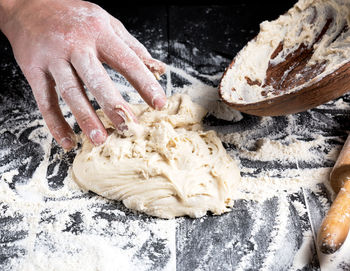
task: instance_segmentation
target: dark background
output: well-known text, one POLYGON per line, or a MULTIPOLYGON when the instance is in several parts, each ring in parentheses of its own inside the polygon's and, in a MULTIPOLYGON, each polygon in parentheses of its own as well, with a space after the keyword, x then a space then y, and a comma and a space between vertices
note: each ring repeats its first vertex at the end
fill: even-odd
POLYGON ((110 1, 94 1, 124 23, 127 29, 141 40, 140 41, 148 45, 150 36, 155 40, 159 38, 170 41, 179 41, 199 49, 203 52, 215 52, 229 58, 231 58, 251 39, 258 33, 260 23, 265 20, 271 20, 275 19, 280 15, 286 12, 297 1, 279 1, 278 5, 275 1, 249 1, 239 0, 230 5, 167 5, 161 6, 156 4, 140 6, 117 6, 110 1), (150 34, 148 30, 154 28, 154 25, 158 27, 157 31, 150 34))

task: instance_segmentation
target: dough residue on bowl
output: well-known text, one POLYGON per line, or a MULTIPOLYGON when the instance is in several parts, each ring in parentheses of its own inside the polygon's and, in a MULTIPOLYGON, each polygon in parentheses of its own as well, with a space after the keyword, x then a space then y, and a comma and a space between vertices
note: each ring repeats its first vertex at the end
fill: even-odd
POLYGON ((220 84, 220 93, 223 99, 229 103, 242 104, 254 103, 259 101, 299 90, 315 83, 340 68, 349 61, 350 51, 350 0, 300 0, 286 13, 273 21, 265 21, 261 23, 259 35, 251 41, 238 53, 233 62, 227 70, 220 84))
POLYGON ((189 96, 177 94, 169 98, 168 103, 162 111, 156 111, 145 105, 133 105, 132 108, 140 123, 129 125, 130 120, 126 121, 128 126, 133 127, 127 135, 118 133, 102 111, 98 111, 98 115, 106 128, 113 130, 104 144, 94 147, 84 135, 82 149, 75 159, 73 165, 74 180, 82 187, 110 199, 122 201, 126 207, 151 215, 164 218, 170 218, 187 215, 193 217, 201 217, 209 211, 215 214, 221 214, 228 211, 233 205, 233 196, 237 183, 240 179, 240 174, 237 165, 227 153, 215 131, 203 131, 200 123, 206 112, 204 108, 192 102, 189 96))

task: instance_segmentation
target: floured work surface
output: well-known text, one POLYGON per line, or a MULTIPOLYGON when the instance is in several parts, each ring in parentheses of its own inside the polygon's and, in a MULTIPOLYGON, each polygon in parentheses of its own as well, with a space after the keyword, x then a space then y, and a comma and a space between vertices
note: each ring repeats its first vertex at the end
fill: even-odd
MULTIPOLYGON (((225 43, 216 42, 214 47, 198 42, 199 38, 188 34, 191 30, 180 26, 192 22, 202 28, 198 14, 205 15, 212 24, 215 18, 221 18, 221 23, 230 23, 233 9, 244 24, 248 24, 247 8, 257 21, 254 26, 264 19, 254 12, 253 7, 245 3, 231 8, 172 7, 168 14, 171 27, 170 44, 157 32, 157 28, 150 28, 155 16, 163 13, 153 7, 140 13, 149 14, 142 26, 152 30, 144 41, 138 31, 133 32, 151 49, 152 54, 161 58, 169 52, 169 58, 165 60, 172 65, 162 83, 169 96, 173 92, 187 92, 193 100, 208 108, 211 113, 204 118, 204 125, 218 132, 228 153, 239 160, 242 180, 232 211, 221 216, 208 215, 200 219, 183 218, 172 220, 164 220, 130 212, 119 203, 104 199, 92 193, 83 193, 72 181, 68 170, 75 156, 74 152, 64 153, 55 143, 45 127, 28 87, 15 65, 3 36, 0 47, 4 56, 0 61, 1 106, 0 161, 0 262, 1 270, 102 270, 164 270, 228 270, 319 270, 320 261, 325 270, 348 270, 350 263, 348 252, 349 242, 336 254, 330 257, 318 257, 314 244, 314 238, 322 217, 330 205, 330 192, 327 181, 328 174, 346 137, 350 110, 350 96, 346 95, 336 100, 306 112, 284 117, 257 117, 245 115, 240 120, 240 115, 226 108, 218 107, 216 87, 225 66, 232 60, 217 52, 225 52, 225 43), (184 34, 188 41, 180 42, 184 34), (209 53, 202 48, 211 49, 209 53)), ((238 31, 226 34, 238 39, 229 41, 233 48, 239 49, 254 36, 255 28, 241 25, 238 31)), ((132 102, 142 101, 117 73, 109 71, 125 98, 132 102)), ((73 126, 78 130, 67 107, 63 105, 63 112, 73 126)), ((206 29, 215 33, 215 27, 209 24, 206 29)), ((279 10, 271 19, 275 18, 284 11, 279 10)), ((161 25, 166 23, 159 19, 161 25)))

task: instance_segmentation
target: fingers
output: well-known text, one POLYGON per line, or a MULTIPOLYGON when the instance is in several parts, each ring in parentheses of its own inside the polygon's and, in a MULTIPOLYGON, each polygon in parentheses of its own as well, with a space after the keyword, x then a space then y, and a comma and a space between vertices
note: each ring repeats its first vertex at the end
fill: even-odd
POLYGON ((69 63, 62 60, 51 64, 49 69, 56 83, 56 86, 60 92, 62 97, 71 110, 84 134, 87 135, 91 142, 95 145, 100 145, 107 139, 107 133, 103 125, 96 114, 86 95, 82 85, 75 72, 69 63))
POLYGON ((133 50, 130 49, 117 35, 111 34, 99 42, 98 52, 101 59, 124 76, 140 94, 147 103, 154 108, 160 109, 166 104, 166 97, 162 88, 156 79, 133 50))
POLYGON ((123 129, 124 125, 120 125, 125 122, 126 116, 130 116, 136 120, 133 113, 116 88, 114 84, 101 63, 93 51, 85 49, 86 50, 75 51, 72 53, 71 62, 79 76, 94 96, 104 112, 113 123, 117 129, 123 129))
POLYGON ((32 70, 26 74, 26 76, 32 88, 36 101, 48 128, 55 139, 64 149, 68 150, 72 149, 75 145, 74 133, 69 125, 65 120, 63 115, 59 107, 57 94, 54 88, 54 84, 51 79, 45 73, 40 70, 32 70))
POLYGON ((113 29, 116 34, 117 35, 131 48, 144 63, 151 72, 157 77, 157 75, 161 75, 165 73, 166 69, 166 65, 162 62, 153 58, 152 57, 147 50, 135 37, 130 34, 121 22, 112 16, 110 16, 110 22, 113 29))

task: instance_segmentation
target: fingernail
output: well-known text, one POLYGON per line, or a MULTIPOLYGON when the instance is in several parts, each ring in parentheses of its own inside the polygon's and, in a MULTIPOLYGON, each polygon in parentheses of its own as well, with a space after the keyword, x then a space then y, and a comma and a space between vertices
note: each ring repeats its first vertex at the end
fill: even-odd
POLYGON ((116 113, 118 117, 116 120, 116 129, 121 132, 126 131, 128 128, 125 122, 126 122, 127 118, 128 119, 124 111, 117 108, 116 113))
POLYGON ((102 144, 106 140, 106 136, 101 130, 95 129, 90 132, 90 138, 92 142, 94 145, 98 145, 102 144))
POLYGON ((154 75, 157 80, 160 80, 161 78, 159 73, 157 72, 153 72, 154 75))
POLYGON ((73 140, 69 137, 63 137, 65 138, 61 139, 60 144, 65 150, 69 150, 73 148, 75 144, 73 140))
POLYGON ((124 111, 123 110, 118 108, 118 109, 115 110, 116 115, 117 117, 116 121, 119 127, 119 124, 124 123, 128 118, 124 111))
POLYGON ((117 128, 117 129, 119 132, 123 132, 128 130, 128 126, 123 122, 124 123, 120 123, 117 128))
POLYGON ((164 98, 159 97, 155 98, 152 102, 153 103, 154 107, 156 110, 160 110, 165 106, 166 102, 166 100, 164 98))

